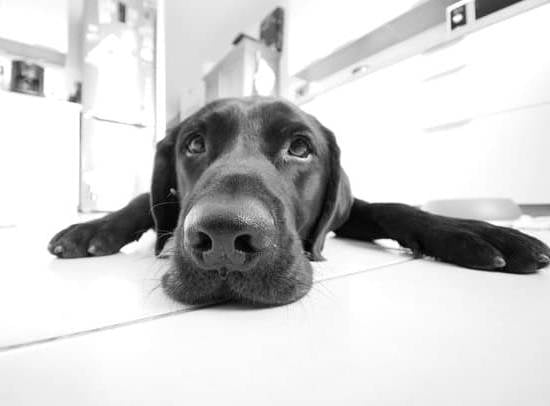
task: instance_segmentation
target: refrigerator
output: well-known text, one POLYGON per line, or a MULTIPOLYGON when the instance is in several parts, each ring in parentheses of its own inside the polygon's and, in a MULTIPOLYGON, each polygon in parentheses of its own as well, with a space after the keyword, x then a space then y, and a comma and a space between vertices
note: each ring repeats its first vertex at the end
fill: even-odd
POLYGON ((154 151, 155 129, 155 31, 156 12, 155 2, 151 0, 86 0, 83 17, 83 65, 80 176, 80 212, 114 211, 122 207, 132 198, 148 189, 154 151))

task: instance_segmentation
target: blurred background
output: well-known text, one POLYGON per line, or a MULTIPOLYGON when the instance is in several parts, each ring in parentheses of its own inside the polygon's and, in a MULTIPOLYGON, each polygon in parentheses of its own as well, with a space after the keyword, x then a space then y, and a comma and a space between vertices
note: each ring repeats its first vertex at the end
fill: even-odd
POLYGON ((550 159, 550 54, 548 50, 550 7, 547 0, 395 0, 389 1, 331 0, 0 0, 0 227, 79 211, 85 213, 114 211, 149 187, 154 146, 166 130, 211 100, 226 96, 273 95, 287 98, 314 115, 335 132, 355 195, 368 201, 397 201, 417 205, 436 199, 507 198, 532 209, 550 208, 550 159))

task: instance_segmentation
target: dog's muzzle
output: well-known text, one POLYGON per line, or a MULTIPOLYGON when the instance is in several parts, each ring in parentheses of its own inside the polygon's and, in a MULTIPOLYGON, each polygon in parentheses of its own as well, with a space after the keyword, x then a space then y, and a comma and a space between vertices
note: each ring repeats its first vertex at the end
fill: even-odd
POLYGON ((223 280, 227 277, 228 272, 247 272, 257 264, 263 256, 276 246, 276 227, 274 218, 264 204, 255 198, 245 197, 231 197, 219 196, 214 199, 211 197, 195 203, 186 216, 183 224, 184 248, 198 268, 209 271, 216 270, 223 280))

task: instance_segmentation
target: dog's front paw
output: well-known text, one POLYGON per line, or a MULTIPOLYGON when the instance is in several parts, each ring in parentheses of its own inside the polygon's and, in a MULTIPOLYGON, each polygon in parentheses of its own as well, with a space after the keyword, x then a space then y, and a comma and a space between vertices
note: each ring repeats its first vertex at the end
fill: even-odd
POLYGON ((49 252, 60 258, 76 258, 90 256, 100 256, 113 254, 119 251, 128 241, 108 220, 100 219, 84 223, 75 224, 70 226, 56 234, 51 240, 48 245, 49 252))
POLYGON ((527 274, 528 273, 534 273, 538 270, 550 264, 550 248, 543 242, 535 238, 514 229, 489 225, 490 224, 478 223, 476 226, 480 236, 502 253, 506 264, 503 267, 503 271, 513 273, 527 274))
POLYGON ((410 248, 417 252, 434 257, 440 260, 471 268, 521 274, 535 273, 539 269, 544 267, 550 263, 550 248, 545 244, 537 239, 510 228, 501 227, 478 221, 451 219, 435 221, 428 231, 414 239, 410 248))

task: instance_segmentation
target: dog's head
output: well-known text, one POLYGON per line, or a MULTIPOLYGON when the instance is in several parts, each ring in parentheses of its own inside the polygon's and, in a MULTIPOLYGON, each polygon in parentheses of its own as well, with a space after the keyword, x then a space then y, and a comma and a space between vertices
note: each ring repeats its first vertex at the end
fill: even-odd
POLYGON ((170 132, 157 146, 151 194, 153 215, 158 236, 156 248, 158 254, 173 230, 175 241, 171 254, 171 268, 163 278, 163 287, 172 298, 185 303, 195 304, 227 299, 266 305, 285 304, 299 299, 309 291, 312 283, 312 270, 309 260, 320 260, 326 234, 341 225, 347 218, 352 201, 348 180, 340 166, 338 149, 333 134, 312 117, 288 102, 265 98, 222 99, 207 105, 170 132))

